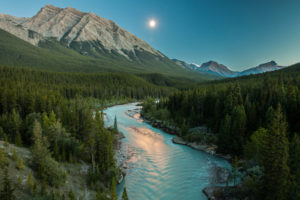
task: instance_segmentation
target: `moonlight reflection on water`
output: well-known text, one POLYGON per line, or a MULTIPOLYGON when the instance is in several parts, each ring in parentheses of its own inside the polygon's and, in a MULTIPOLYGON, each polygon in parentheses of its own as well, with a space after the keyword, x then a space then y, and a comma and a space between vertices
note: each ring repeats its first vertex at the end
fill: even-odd
POLYGON ((171 140, 173 136, 165 133, 158 129, 154 128, 140 119, 139 110, 141 107, 134 103, 132 104, 120 105, 111 107, 103 111, 106 115, 105 120, 105 125, 109 126, 113 125, 114 118, 117 117, 119 130, 124 133, 125 137, 122 141, 122 152, 128 153, 126 164, 127 174, 123 183, 118 186, 118 190, 122 192, 122 188, 125 184, 130 200, 146 200, 180 200, 185 199, 194 200, 205 200, 206 198, 202 191, 204 187, 211 185, 211 169, 216 166, 224 167, 230 169, 230 164, 226 161, 220 158, 215 157, 203 152, 192 149, 186 146, 173 144, 171 140))

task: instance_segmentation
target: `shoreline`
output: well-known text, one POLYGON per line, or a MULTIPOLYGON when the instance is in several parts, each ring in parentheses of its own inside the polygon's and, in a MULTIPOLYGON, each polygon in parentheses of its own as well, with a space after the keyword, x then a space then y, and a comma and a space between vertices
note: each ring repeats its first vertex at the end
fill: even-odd
POLYGON ((202 151, 211 155, 222 158, 226 160, 231 163, 232 159, 233 158, 229 155, 224 155, 216 153, 216 149, 217 147, 216 145, 212 145, 200 144, 196 142, 188 142, 184 140, 180 137, 178 136, 176 136, 172 138, 172 142, 175 144, 178 144, 187 146, 196 150, 202 151))
POLYGON ((184 145, 199 151, 202 151, 211 155, 222 158, 226 160, 231 163, 232 163, 232 156, 228 154, 226 155, 216 153, 217 146, 213 144, 211 145, 206 144, 202 144, 195 142, 190 142, 186 141, 181 137, 177 135, 179 130, 178 129, 177 127, 173 126, 166 126, 159 120, 152 121, 148 119, 146 119, 141 113, 141 118, 147 123, 154 127, 159 129, 167 133, 167 134, 174 135, 173 139, 172 137, 172 141, 175 145, 176 144, 184 145))

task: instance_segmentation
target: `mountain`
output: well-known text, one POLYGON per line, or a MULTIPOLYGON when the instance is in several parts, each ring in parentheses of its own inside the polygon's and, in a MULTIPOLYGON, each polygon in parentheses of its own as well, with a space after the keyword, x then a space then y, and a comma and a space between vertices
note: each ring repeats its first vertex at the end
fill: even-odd
POLYGON ((202 64, 203 65, 199 65, 195 63, 189 64, 183 61, 176 59, 172 59, 175 63, 183 68, 184 68, 191 71, 209 74, 224 77, 232 77, 236 76, 237 72, 232 71, 228 68, 225 66, 214 61, 210 61, 202 64))
POLYGON ((275 61, 271 61, 263 64, 261 64, 256 67, 248 69, 239 73, 239 76, 247 75, 256 74, 267 72, 273 71, 285 68, 283 66, 279 66, 275 61))
POLYGON ((214 74, 226 77, 234 77, 236 74, 236 72, 232 71, 228 68, 225 66, 214 61, 211 61, 204 63, 199 67, 196 69, 203 72, 206 72, 210 74, 214 74))
POLYGON ((178 65, 185 69, 190 70, 195 70, 195 67, 191 64, 189 64, 183 61, 176 59, 172 59, 172 61, 173 61, 178 65))
POLYGON ((60 8, 49 5, 46 5, 34 16, 30 18, 18 18, 13 16, 0 14, 0 65, 11 66, 20 66, 46 70, 61 71, 97 72, 101 71, 139 73, 159 73, 176 77, 184 77, 196 80, 210 80, 216 78, 213 76, 193 73, 180 67, 167 57, 136 36, 121 28, 115 22, 100 17, 91 12, 85 13, 72 8, 60 8))
POLYGON ((100 17, 91 12, 89 13, 85 13, 69 7, 65 8, 58 8, 51 5, 45 5, 33 18, 18 18, 7 15, 0 15, 1 22, 0 27, 3 29, 32 44, 37 45, 46 38, 55 38, 66 46, 74 49, 83 54, 97 55, 98 52, 115 52, 129 59, 137 54, 136 51, 147 52, 157 56, 164 57, 163 55, 154 49, 148 44, 142 40, 125 30, 121 28, 112 21, 100 17))
POLYGON ((201 72, 214 75, 225 77, 235 77, 254 74, 258 74, 277 70, 285 68, 283 66, 279 66, 275 61, 272 61, 258 65, 257 67, 250 68, 241 72, 231 70, 227 67, 214 61, 210 61, 202 64, 203 65, 194 64, 196 63, 189 64, 183 61, 175 59, 172 59, 176 64, 188 70, 196 72, 201 72))

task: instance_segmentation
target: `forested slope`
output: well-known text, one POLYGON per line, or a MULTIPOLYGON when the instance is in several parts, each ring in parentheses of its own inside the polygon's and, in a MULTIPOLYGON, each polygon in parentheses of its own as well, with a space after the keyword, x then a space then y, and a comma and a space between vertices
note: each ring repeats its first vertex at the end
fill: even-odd
MULTIPOLYGON (((181 130, 179 134, 186 140, 200 142, 214 141, 218 148, 218 152, 224 154, 230 154, 244 160, 239 166, 240 171, 239 175, 243 181, 243 186, 240 192, 242 197, 248 196, 252 199, 298 199, 300 195, 300 162, 299 158, 300 152, 300 90, 300 63, 285 69, 274 72, 231 79, 216 81, 210 83, 202 84, 197 88, 189 91, 178 91, 156 104, 149 102, 144 107, 144 114, 178 126, 181 130), (190 127, 206 126, 216 139, 209 140, 206 135, 189 133, 190 127)), ((233 166, 238 167, 237 162, 233 166)))

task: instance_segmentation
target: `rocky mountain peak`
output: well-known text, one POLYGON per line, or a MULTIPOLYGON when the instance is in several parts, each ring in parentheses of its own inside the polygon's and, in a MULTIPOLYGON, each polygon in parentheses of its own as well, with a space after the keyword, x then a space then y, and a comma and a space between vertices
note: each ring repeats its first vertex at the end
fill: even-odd
POLYGON ((15 35, 20 38, 29 42, 35 45, 38 45, 40 41, 49 38, 55 38, 60 42, 70 48, 73 48, 81 53, 95 55, 100 52, 115 52, 128 58, 136 55, 137 51, 147 52, 156 56, 164 57, 164 56, 144 41, 118 26, 115 22, 101 17, 92 12, 86 13, 70 7, 64 8, 59 8, 52 5, 46 5, 34 16, 25 20, 16 20, 18 19, 8 20, 0 15, 0 28, 1 28, 15 35), (35 34, 34 38, 31 37, 35 34))
POLYGON ((220 65, 215 61, 209 60, 211 61, 209 61, 203 64, 210 65, 211 67, 211 65, 215 66, 220 65))
POLYGON ((205 63, 202 64, 200 68, 204 70, 208 70, 215 71, 217 73, 232 73, 232 71, 225 66, 216 62, 217 61, 211 61, 213 60, 209 61, 205 63))
POLYGON ((277 63, 275 61, 272 61, 258 65, 261 67, 267 67, 272 66, 270 67, 277 66, 277 63))

